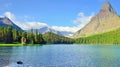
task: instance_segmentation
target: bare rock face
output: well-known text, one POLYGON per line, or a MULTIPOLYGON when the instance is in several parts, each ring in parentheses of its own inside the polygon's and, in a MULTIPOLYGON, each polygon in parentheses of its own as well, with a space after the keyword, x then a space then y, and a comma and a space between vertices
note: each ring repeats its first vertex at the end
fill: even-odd
POLYGON ((120 27, 120 18, 117 14, 115 10, 114 10, 109 2, 105 2, 105 3, 102 7, 99 13, 91 19, 91 21, 85 26, 74 34, 73 37, 77 38, 78 37, 88 36, 91 35, 95 34, 109 31, 120 27))
POLYGON ((103 4, 101 11, 100 9, 100 12, 110 12, 116 14, 116 13, 113 8, 109 2, 105 2, 104 6, 103 4))

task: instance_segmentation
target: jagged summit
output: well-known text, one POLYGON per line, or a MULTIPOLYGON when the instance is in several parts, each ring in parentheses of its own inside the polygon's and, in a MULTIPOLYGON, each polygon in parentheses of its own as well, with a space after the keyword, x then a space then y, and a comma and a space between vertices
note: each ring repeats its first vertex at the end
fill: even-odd
POLYGON ((11 26, 13 27, 11 28, 16 28, 18 30, 23 31, 20 27, 15 24, 7 17, 0 17, 0 26, 4 27, 11 26))
POLYGON ((105 2, 102 7, 100 11, 96 16, 97 18, 101 19, 105 19, 109 17, 111 17, 117 15, 116 11, 114 9, 109 2, 105 2))
POLYGON ((90 22, 81 29, 76 32, 73 36, 73 37, 77 38, 75 37, 87 36, 99 33, 105 32, 118 28, 120 28, 120 18, 117 14, 115 10, 113 8, 109 2, 105 2, 100 10, 100 11, 97 15, 92 18, 90 22))
POLYGON ((101 12, 110 12, 116 14, 115 10, 113 8, 109 2, 105 2, 100 11, 101 12))

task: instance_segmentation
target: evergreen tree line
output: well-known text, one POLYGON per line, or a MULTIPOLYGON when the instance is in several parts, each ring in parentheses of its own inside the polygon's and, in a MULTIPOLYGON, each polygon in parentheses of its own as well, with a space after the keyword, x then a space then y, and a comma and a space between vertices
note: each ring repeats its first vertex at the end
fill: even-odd
POLYGON ((22 45, 35 44, 47 44, 45 43, 52 44, 67 43, 72 43, 75 41, 71 39, 63 36, 60 36, 56 34, 49 32, 48 32, 44 34, 39 33, 37 29, 34 33, 32 29, 31 32, 27 32, 19 31, 16 29, 12 29, 12 27, 10 26, 6 27, 0 27, 0 42, 3 43, 11 43, 9 44, 14 43, 22 43, 22 45))
POLYGON ((116 45, 120 44, 120 28, 118 29, 107 32, 103 33, 90 36, 86 37, 81 37, 75 40, 75 43, 80 44, 80 43, 85 44, 110 44, 114 45, 112 44, 116 45))

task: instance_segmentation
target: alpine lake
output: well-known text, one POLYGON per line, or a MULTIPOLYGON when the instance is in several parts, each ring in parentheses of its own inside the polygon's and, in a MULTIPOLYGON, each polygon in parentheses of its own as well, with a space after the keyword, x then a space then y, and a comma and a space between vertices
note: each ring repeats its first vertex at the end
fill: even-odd
POLYGON ((0 47, 0 67, 120 67, 120 46, 97 46, 91 45, 69 44, 71 45, 65 44, 49 44, 51 45, 34 46, 25 46, 9 47, 0 47), (18 61, 22 62, 22 64, 17 64, 18 61))

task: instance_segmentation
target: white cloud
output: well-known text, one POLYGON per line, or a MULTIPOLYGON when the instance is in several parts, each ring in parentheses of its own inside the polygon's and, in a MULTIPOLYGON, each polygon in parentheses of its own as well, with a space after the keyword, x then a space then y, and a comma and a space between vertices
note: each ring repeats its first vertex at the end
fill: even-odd
POLYGON ((12 20, 12 21, 15 20, 15 15, 10 12, 5 12, 4 15, 5 16, 12 20))
POLYGON ((77 25, 78 26, 82 26, 87 24, 91 19, 94 15, 94 13, 90 13, 92 14, 89 16, 85 16, 83 12, 79 12, 81 13, 78 13, 78 15, 76 19, 72 21, 74 22, 73 23, 77 25))
POLYGON ((43 27, 47 27, 45 26, 49 27, 46 23, 38 22, 24 22, 16 21, 16 23, 15 24, 19 26, 24 30, 35 29, 39 29, 43 27))
POLYGON ((81 29, 83 26, 84 28, 84 24, 79 24, 79 25, 71 27, 69 26, 51 26, 52 29, 59 31, 65 31, 74 33, 81 29))
POLYGON ((78 27, 74 27, 64 26, 52 26, 51 28, 58 31, 62 31, 73 32, 73 33, 77 31, 78 30, 80 29, 78 27))

